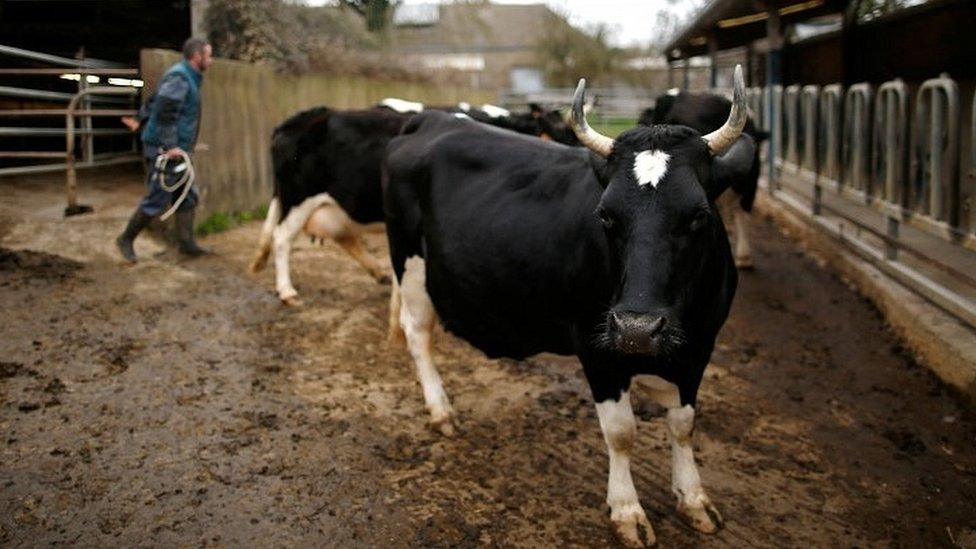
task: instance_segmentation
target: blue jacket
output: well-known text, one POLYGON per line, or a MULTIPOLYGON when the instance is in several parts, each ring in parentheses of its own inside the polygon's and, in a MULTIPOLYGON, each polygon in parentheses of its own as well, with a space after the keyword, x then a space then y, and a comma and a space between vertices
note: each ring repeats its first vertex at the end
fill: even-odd
POLYGON ((160 148, 165 150, 178 146, 189 153, 193 151, 198 131, 200 114, 200 91, 203 75, 192 67, 184 60, 170 67, 164 74, 149 107, 148 119, 141 133, 145 156, 155 156, 160 148))

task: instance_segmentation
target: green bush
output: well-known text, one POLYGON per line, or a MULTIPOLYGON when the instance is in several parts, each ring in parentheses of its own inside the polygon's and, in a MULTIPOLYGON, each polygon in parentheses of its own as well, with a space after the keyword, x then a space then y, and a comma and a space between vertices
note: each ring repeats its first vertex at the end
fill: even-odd
POLYGON ((199 224, 196 228, 197 235, 205 235, 219 233, 235 227, 244 223, 256 220, 263 220, 267 214, 267 205, 253 210, 249 210, 229 213, 219 212, 213 214, 199 224))

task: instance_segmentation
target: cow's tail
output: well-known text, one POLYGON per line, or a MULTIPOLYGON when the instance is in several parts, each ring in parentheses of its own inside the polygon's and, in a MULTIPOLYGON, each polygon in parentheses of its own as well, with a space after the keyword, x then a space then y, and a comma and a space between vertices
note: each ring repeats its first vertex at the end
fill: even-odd
POLYGON ((262 270, 265 266, 271 251, 274 230, 280 221, 281 215, 281 207, 279 198, 275 195, 270 202, 259 240, 258 249, 256 254, 250 266, 250 273, 256 273, 262 270))

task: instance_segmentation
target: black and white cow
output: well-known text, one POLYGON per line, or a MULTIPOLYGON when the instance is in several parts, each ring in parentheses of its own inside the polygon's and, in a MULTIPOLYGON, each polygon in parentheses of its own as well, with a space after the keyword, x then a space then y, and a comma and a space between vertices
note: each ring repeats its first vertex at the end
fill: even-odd
POLYGON ((632 547, 655 542, 654 532, 639 501, 628 464, 637 429, 628 391, 633 376, 648 375, 653 398, 666 408, 673 455, 673 486, 679 515, 700 532, 715 532, 722 519, 701 484, 691 444, 697 393, 718 332, 728 314, 738 279, 727 236, 713 203, 731 181, 749 171, 754 152, 753 139, 741 133, 746 118, 741 69, 736 68, 735 107, 723 127, 706 135, 684 126, 635 127, 613 140, 588 127, 582 107, 585 81, 576 90, 571 124, 585 148, 576 148, 517 135, 435 111, 415 116, 388 146, 384 171, 384 199, 391 258, 395 274, 390 313, 390 339, 405 341, 415 363, 432 425, 448 437, 454 432, 452 407, 433 361, 431 337, 438 317, 445 328, 493 357, 522 358, 542 351, 578 356, 590 386, 609 453, 608 503, 617 537, 632 547))
POLYGON ((258 252, 251 265, 251 272, 262 270, 273 248, 277 295, 286 305, 298 304, 297 293, 291 282, 289 260, 292 242, 299 233, 304 232, 318 239, 331 238, 342 247, 380 282, 389 282, 389 277, 382 266, 362 245, 360 234, 368 225, 383 222, 382 192, 380 182, 380 168, 385 147, 412 115, 381 109, 341 111, 320 107, 297 113, 274 130, 272 153, 275 188, 260 238, 258 252))
MULTIPOLYGON (((675 89, 658 97, 653 108, 644 109, 638 121, 639 124, 649 126, 662 124, 681 125, 688 126, 702 133, 710 132, 721 126, 727 118, 733 104, 724 96, 707 93, 690 93, 675 89)), ((761 164, 758 145, 770 135, 766 132, 758 129, 749 117, 744 128, 745 133, 752 136, 757 145, 753 166, 745 177, 731 183, 730 187, 739 198, 738 202, 741 210, 747 213, 751 211, 758 186, 761 164)), ((732 217, 736 235, 734 255, 737 267, 750 270, 753 266, 748 231, 748 220, 735 208, 733 195, 729 194, 720 203, 721 208, 727 215, 732 217)))
POLYGON ((531 135, 569 145, 580 145, 575 135, 564 119, 562 112, 556 109, 547 110, 536 104, 530 104, 529 112, 515 113, 498 106, 487 104, 476 107, 462 102, 455 106, 426 106, 422 103, 393 98, 388 98, 381 101, 376 107, 393 110, 397 112, 417 114, 426 110, 436 110, 466 115, 479 122, 524 134, 531 135))

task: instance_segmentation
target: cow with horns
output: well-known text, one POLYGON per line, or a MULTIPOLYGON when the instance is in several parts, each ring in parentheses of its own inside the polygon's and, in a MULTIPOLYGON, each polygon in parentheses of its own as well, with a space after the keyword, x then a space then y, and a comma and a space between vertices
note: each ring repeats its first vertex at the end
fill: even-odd
MULTIPOLYGON (((732 107, 732 103, 724 96, 706 93, 690 93, 674 89, 658 97, 653 108, 644 109, 638 121, 639 124, 649 126, 662 124, 681 125, 688 126, 702 133, 713 131, 724 123, 732 107)), ((748 118, 743 132, 753 137, 757 145, 752 167, 746 176, 731 183, 730 188, 738 197, 740 211, 735 208, 735 201, 732 195, 727 195, 719 202, 725 216, 730 216, 735 230, 735 245, 734 256, 737 267, 741 269, 753 269, 753 263, 748 231, 748 222, 743 213, 751 212, 758 186, 761 164, 758 145, 769 137, 768 133, 757 128, 751 118, 748 118)))
POLYGON ((672 485, 679 515, 700 532, 715 532, 722 520, 701 484, 691 443, 698 389, 718 332, 729 312, 738 279, 725 229, 715 210, 714 199, 750 169, 755 146, 750 136, 742 134, 746 113, 741 68, 736 67, 734 105, 725 125, 705 135, 685 126, 636 127, 611 140, 589 127, 582 109, 586 82, 581 80, 574 97, 571 126, 585 148, 575 148, 516 135, 439 112, 418 114, 388 146, 384 171, 384 201, 391 258, 395 274, 390 313, 390 340, 404 340, 416 365, 432 427, 449 437, 454 431, 452 407, 432 358, 431 336, 438 317, 446 329, 468 341, 491 357, 523 358, 543 351, 578 356, 591 391, 609 454, 608 501, 611 521, 620 540, 632 547, 655 543, 655 535, 638 498, 629 465, 637 429, 628 391, 633 377, 646 374, 653 398, 666 408, 673 456, 672 485))

